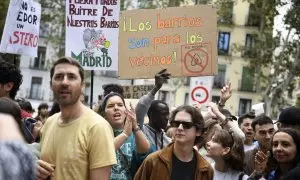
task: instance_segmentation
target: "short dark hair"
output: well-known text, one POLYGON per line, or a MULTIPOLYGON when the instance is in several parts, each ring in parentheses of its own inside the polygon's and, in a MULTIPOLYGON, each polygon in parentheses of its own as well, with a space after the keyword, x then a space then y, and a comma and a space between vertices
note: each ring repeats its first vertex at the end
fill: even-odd
POLYGON ((25 111, 30 113, 34 112, 34 108, 33 110, 31 103, 27 100, 23 98, 20 98, 16 99, 16 100, 21 108, 22 109, 25 111))
POLYGON ((46 109, 44 108, 48 109, 48 107, 49 107, 47 103, 41 103, 38 107, 38 111, 42 110, 40 109, 46 109))
POLYGON ((300 125, 300 108, 294 107, 290 107, 288 108, 287 108, 283 110, 282 111, 279 116, 278 121, 279 122, 285 125, 300 125))
POLYGON ((53 102, 52 106, 49 112, 49 117, 59 112, 60 112, 60 108, 59 103, 55 101, 56 102, 53 102))
POLYGON ((283 132, 289 134, 292 138, 296 146, 296 156, 293 160, 294 166, 298 163, 300 162, 300 135, 299 131, 296 130, 292 128, 282 128, 278 130, 274 133, 274 134, 272 138, 272 144, 273 142, 274 135, 280 132, 283 132))
POLYGON ((258 125, 273 124, 273 123, 272 119, 264 114, 260 114, 262 115, 257 116, 253 121, 251 125, 252 128, 255 132, 255 126, 258 125))
POLYGON ((252 111, 251 111, 247 113, 242 115, 238 118, 238 124, 239 126, 243 123, 244 119, 248 118, 251 119, 255 119, 255 113, 252 111))
POLYGON ((82 83, 84 80, 84 70, 78 61, 70 57, 67 57, 65 56, 60 58, 56 61, 55 61, 50 71, 50 78, 52 82, 52 78, 54 74, 55 68, 58 64, 68 64, 73 65, 77 67, 78 67, 80 76, 81 78, 82 83))
MULTIPOLYGON (((173 111, 170 118, 170 124, 173 120, 174 122, 175 117, 178 112, 182 112, 183 111, 189 113, 191 115, 192 121, 195 127, 197 132, 203 133, 204 127, 204 120, 202 115, 199 111, 199 110, 189 105, 183 105, 181 106, 180 106, 173 111)), ((194 144, 195 145, 202 142, 203 140, 203 139, 202 135, 196 137, 194 144)))
POLYGON ((157 110, 158 104, 163 104, 168 107, 169 107, 167 103, 161 100, 153 100, 148 110, 147 115, 150 119, 151 114, 157 110))
POLYGON ((9 93, 10 98, 13 99, 14 99, 21 84, 22 84, 23 78, 23 77, 19 69, 13 64, 11 64, 5 61, 0 61, 0 84, 4 84, 3 85, 11 82, 13 83, 13 87, 9 93))

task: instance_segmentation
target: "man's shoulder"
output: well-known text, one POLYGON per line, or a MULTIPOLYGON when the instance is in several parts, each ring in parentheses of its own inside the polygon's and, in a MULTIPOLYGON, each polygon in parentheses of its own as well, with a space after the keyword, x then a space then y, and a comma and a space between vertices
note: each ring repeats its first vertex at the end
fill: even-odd
POLYGON ((109 123, 101 116, 92 110, 91 109, 87 109, 84 115, 81 120, 81 127, 87 131, 91 133, 96 133, 103 132, 112 131, 112 129, 109 123))
POLYGON ((92 110, 87 108, 85 114, 84 112, 84 117, 83 117, 85 122, 87 123, 96 124, 100 124, 98 123, 102 124, 105 123, 103 124, 108 124, 108 122, 100 115, 92 110))
POLYGON ((161 160, 160 159, 159 157, 161 153, 161 150, 154 152, 150 154, 146 157, 144 161, 146 162, 144 163, 153 163, 161 160))

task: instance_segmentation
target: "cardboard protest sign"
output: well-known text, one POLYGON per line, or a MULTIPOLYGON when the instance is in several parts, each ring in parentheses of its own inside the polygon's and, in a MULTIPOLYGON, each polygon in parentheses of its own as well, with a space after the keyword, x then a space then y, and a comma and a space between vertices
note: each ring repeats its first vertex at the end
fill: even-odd
POLYGON ((107 1, 99 0, 66 0, 66 48, 65 52, 66 56, 70 56, 78 60, 85 70, 112 70, 116 71, 118 67, 118 43, 119 23, 120 1, 114 0, 107 1))
POLYGON ((190 81, 189 105, 194 105, 192 104, 197 103, 201 104, 202 110, 206 110, 206 107, 211 100, 212 94, 211 95, 213 83, 214 76, 206 76, 204 77, 192 77, 190 81))
POLYGON ((156 72, 162 69, 167 68, 170 73, 175 77, 184 76, 194 76, 215 75, 217 68, 217 28, 216 9, 211 6, 205 5, 200 6, 178 7, 148 10, 136 10, 121 12, 120 23, 119 46, 119 79, 146 78, 153 78, 156 72))
POLYGON ((40 4, 31 0, 11 0, 9 6, 7 14, 6 21, 4 29, 0 46, 0 52, 24 55, 35 57, 37 57, 37 50, 39 38, 39 32, 41 12, 41 8, 40 4))
POLYGON ((134 85, 130 86, 122 86, 124 91, 124 98, 127 99, 139 99, 144 95, 149 93, 147 92, 149 92, 156 86, 154 85, 134 85))

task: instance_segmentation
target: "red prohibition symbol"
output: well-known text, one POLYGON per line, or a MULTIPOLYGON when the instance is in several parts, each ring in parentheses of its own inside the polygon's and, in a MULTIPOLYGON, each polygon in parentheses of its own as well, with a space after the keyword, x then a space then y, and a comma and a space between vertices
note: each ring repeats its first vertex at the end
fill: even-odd
POLYGON ((196 87, 192 90, 191 94, 193 102, 194 101, 196 101, 200 103, 200 104, 205 103, 208 99, 209 95, 208 91, 205 87, 199 86, 197 87, 196 87), (198 89, 199 91, 199 89, 204 91, 205 95, 205 98, 203 100, 199 101, 198 101, 195 96, 196 94, 195 93, 198 89))

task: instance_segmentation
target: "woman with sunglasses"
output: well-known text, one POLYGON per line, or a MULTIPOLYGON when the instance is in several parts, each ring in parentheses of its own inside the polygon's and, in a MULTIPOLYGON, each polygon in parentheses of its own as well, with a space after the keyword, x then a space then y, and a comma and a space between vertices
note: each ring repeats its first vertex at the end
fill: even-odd
POLYGON ((104 98, 101 106, 104 112, 105 119, 109 122, 113 129, 115 138, 114 142, 117 158, 117 164, 113 166, 110 179, 113 180, 132 180, 139 166, 147 155, 152 152, 150 145, 143 133, 137 125, 136 116, 133 110, 129 110, 126 108, 124 99, 121 94, 116 93, 112 92, 107 95, 104 98))
POLYGON ((213 159, 215 163, 212 164, 214 171, 214 180, 248 180, 248 175, 243 174, 243 163, 244 155, 243 140, 232 131, 228 131, 223 129, 218 132, 216 132, 212 139, 208 142, 206 146, 207 152, 207 156, 213 159))
POLYGON ((174 129, 174 141, 164 148, 163 149, 152 154, 147 157, 138 171, 135 177, 135 180, 157 180, 161 179, 180 180, 213 180, 213 172, 212 168, 208 162, 194 149, 194 145, 202 141, 202 137, 201 137, 204 126, 204 121, 202 116, 200 112, 195 108, 191 106, 180 106, 172 112, 170 120, 171 127, 175 128, 174 129))
POLYGON ((273 136, 272 143, 272 153, 278 164, 278 167, 273 171, 272 171, 268 177, 268 180, 296 180, 300 179, 300 135, 298 131, 294 129, 288 128, 282 128, 275 132, 273 136))

